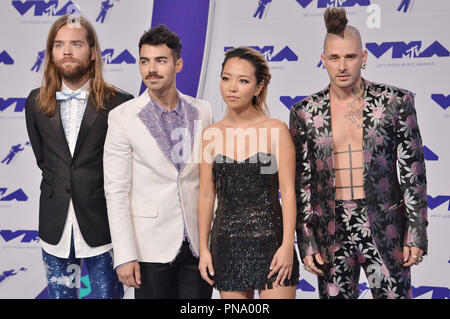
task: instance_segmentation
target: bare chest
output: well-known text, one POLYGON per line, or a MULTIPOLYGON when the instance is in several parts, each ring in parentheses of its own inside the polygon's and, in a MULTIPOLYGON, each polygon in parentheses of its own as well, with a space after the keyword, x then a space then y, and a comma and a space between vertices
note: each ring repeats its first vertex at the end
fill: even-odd
POLYGON ((363 150, 362 146, 363 118, 363 112, 364 100, 356 98, 353 103, 349 102, 345 103, 337 102, 331 104, 331 115, 333 142, 335 175, 336 179, 336 199, 340 199, 347 200, 366 197, 362 186, 363 182, 363 150))
POLYGON ((343 148, 347 149, 348 144, 357 146, 362 144, 363 111, 364 100, 361 101, 342 103, 332 103, 331 108, 331 118, 333 138, 333 142, 335 149, 339 150, 343 148))

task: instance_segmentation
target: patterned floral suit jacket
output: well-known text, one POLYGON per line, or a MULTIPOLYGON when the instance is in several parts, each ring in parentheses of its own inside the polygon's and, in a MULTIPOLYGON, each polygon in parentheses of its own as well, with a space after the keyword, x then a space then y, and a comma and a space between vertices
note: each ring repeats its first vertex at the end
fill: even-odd
MULTIPOLYGON (((375 244, 389 270, 396 273, 402 270, 402 255, 403 245, 415 246, 427 251, 427 205, 425 165, 421 139, 415 111, 413 93, 391 86, 364 81, 365 85, 363 117, 363 135, 364 187, 367 205, 367 214, 375 244)), ((290 113, 290 129, 296 150, 297 237, 299 250, 302 257, 320 252, 326 263, 331 263, 339 243, 335 235, 335 179, 330 107, 329 86, 323 90, 306 98, 293 106, 290 113)))

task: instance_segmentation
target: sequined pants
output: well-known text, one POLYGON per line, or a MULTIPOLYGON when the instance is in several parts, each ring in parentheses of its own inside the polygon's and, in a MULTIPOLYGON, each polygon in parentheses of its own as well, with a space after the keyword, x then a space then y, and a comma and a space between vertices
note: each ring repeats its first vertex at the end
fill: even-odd
POLYGON ((362 267, 366 275, 371 292, 374 299, 390 299, 409 298, 411 295, 405 295, 405 292, 410 292, 410 271, 409 267, 399 274, 391 274, 384 263, 372 237, 370 227, 366 213, 366 203, 365 199, 360 199, 351 201, 335 201, 336 205, 335 213, 336 219, 336 231, 335 235, 338 243, 339 248, 335 253, 334 263, 329 273, 324 276, 318 276, 319 280, 319 296, 323 299, 356 299, 359 295, 359 285, 360 269, 362 267))
POLYGON ((122 299, 124 294, 123 285, 119 281, 116 273, 113 268, 113 259, 112 250, 96 256, 85 258, 75 258, 74 243, 72 238, 69 258, 60 258, 50 254, 42 250, 44 264, 46 269, 47 285, 49 295, 51 299, 79 299, 82 263, 84 262, 88 271, 91 291, 91 299, 122 299))

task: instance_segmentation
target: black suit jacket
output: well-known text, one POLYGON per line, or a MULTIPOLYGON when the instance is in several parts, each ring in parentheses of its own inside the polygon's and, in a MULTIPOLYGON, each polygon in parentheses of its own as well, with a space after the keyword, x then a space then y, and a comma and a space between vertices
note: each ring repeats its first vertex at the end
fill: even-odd
POLYGON ((25 110, 26 124, 29 137, 38 165, 42 172, 41 190, 39 210, 39 237, 47 243, 55 245, 60 241, 68 212, 69 201, 71 197, 75 213, 83 238, 89 246, 96 247, 111 243, 106 204, 103 186, 103 150, 107 129, 107 120, 109 111, 134 97, 120 90, 104 102, 106 110, 96 111, 95 107, 88 101, 81 124, 73 156, 71 156, 62 125, 59 103, 55 115, 48 117, 40 111, 36 99, 40 89, 34 89, 29 95, 26 102, 25 110))

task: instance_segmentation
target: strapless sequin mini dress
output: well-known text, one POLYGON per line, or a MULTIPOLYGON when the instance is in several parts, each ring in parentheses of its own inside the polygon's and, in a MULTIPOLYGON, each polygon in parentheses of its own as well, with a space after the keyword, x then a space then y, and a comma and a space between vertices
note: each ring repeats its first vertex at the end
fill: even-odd
MULTIPOLYGON (((268 279, 270 265, 274 255, 282 243, 283 231, 281 206, 278 193, 279 187, 275 156, 260 152, 241 162, 238 162, 222 154, 215 155, 213 163, 213 175, 218 203, 211 231, 211 238, 210 247, 215 274, 214 279, 214 287, 219 290, 228 291, 236 291, 261 290, 273 287, 277 274, 268 279)), ((299 262, 294 248, 294 255, 292 275, 290 280, 286 279, 283 285, 288 286, 296 286, 299 281, 299 262)))

